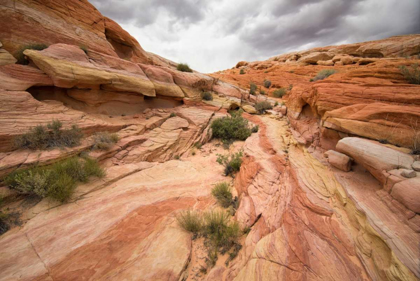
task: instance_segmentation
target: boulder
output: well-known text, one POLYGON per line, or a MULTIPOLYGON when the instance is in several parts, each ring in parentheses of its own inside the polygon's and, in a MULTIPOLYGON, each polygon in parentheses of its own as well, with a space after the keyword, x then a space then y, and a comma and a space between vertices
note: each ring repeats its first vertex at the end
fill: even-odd
POLYGON ((347 172, 351 170, 351 167, 352 159, 346 155, 336 151, 330 150, 326 152, 325 155, 328 159, 328 162, 333 166, 343 171, 345 171, 347 172))
POLYGON ((335 63, 331 60, 326 60, 328 61, 318 61, 317 63, 318 65, 327 66, 333 66, 334 64, 335 63))
POLYGON ((419 171, 420 173, 420 161, 415 161, 412 165, 412 169, 416 171, 419 171))
POLYGON ((241 67, 249 65, 247 64, 249 63, 245 61, 241 61, 236 64, 236 68, 240 68, 241 67))
POLYGON ((333 58, 334 56, 334 55, 329 53, 323 52, 313 52, 309 54, 300 58, 299 61, 300 62, 308 64, 317 64, 319 60, 320 61, 327 61, 333 58))
POLYGON ((165 68, 149 65, 139 64, 147 76, 152 82, 154 84, 157 95, 182 98, 186 96, 178 85, 176 85, 171 74, 163 69, 165 68))
POLYGON ((391 194, 394 198, 405 206, 409 209, 416 213, 420 213, 420 177, 416 177, 396 183, 393 187, 391 194))
POLYGON ((351 157, 358 163, 364 167, 376 178, 384 185, 386 181, 386 177, 382 172, 400 168, 410 169, 414 160, 412 156, 393 149, 374 141, 353 137, 348 137, 340 140, 336 147, 337 151, 341 152, 351 157))
POLYGON ((401 176, 405 177, 406 178, 413 178, 417 176, 416 172, 414 170, 404 169, 401 172, 401 176))
POLYGON ((245 112, 252 114, 257 114, 257 112, 254 106, 250 105, 243 105, 242 108, 245 112))

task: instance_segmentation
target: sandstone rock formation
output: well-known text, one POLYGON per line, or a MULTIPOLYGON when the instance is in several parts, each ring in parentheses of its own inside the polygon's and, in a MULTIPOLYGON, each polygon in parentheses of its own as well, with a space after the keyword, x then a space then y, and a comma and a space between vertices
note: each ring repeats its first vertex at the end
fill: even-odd
POLYGON ((9 217, 10 230, 0 237, 0 280, 323 280, 420 280, 420 274, 420 180, 418 148, 420 117, 419 86, 408 84, 397 67, 418 62, 420 35, 400 36, 378 41, 320 48, 278 56, 263 62, 239 62, 235 69, 209 75, 176 71, 176 63, 143 50, 139 43, 115 22, 105 17, 85 0, 55 1, 22 1, 4 1, 0 6, 0 164, 0 224, 5 212, 9 217), (82 153, 98 160, 107 176, 78 186, 69 201, 64 204, 49 198, 32 198, 18 193, 3 182, 4 177, 19 169, 47 165, 82 153), (181 228, 176 219, 178 212, 189 209, 203 211, 217 208, 211 192, 214 185, 223 181, 232 183, 238 204, 231 214, 245 231, 239 241, 241 248, 235 258, 222 253, 214 267, 206 266, 207 250, 203 238, 196 238, 181 228), (13 144, 13 140, 37 125, 45 125, 53 120, 60 120, 66 129, 77 124, 85 136, 77 147, 44 150, 18 149, 13 144), (234 142, 227 152, 218 140, 212 140, 211 121, 241 107, 245 111, 242 116, 259 129, 245 141, 234 142), (234 178, 224 176, 224 167, 216 163, 218 155, 243 151, 241 168, 234 178), (115 132, 120 139, 106 150, 92 150, 95 132, 115 132), (268 96, 250 95, 247 89, 251 80, 262 86, 264 79, 272 81, 268 96), (274 106, 271 114, 257 115, 253 104, 265 100, 274 106), (339 71, 324 80, 309 82, 320 70, 332 68, 339 71), (283 98, 272 97, 274 90, 283 87, 287 93, 283 98), (27 59, 27 65, 15 64, 21 54, 27 59), (213 100, 206 101, 201 98, 203 92, 210 92, 213 100), (30 49, 30 44, 46 44, 42 50, 30 49))

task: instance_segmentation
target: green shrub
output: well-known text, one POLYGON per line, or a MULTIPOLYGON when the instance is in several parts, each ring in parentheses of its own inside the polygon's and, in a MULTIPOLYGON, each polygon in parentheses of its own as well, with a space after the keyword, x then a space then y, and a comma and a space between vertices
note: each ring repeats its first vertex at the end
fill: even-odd
POLYGON ((204 100, 208 101, 212 101, 213 99, 213 97, 211 93, 209 92, 205 92, 201 93, 201 98, 204 100))
POLYGON ((218 138, 223 141, 228 143, 235 140, 245 140, 251 135, 251 131, 248 125, 248 121, 239 114, 233 114, 233 115, 221 118, 216 119, 211 123, 212 134, 214 138, 218 138))
POLYGON ((229 184, 225 182, 223 182, 216 184, 216 185, 212 190, 211 192, 218 202, 223 208, 228 208, 232 203, 233 196, 232 195, 231 189, 229 184))
POLYGON ((117 143, 119 139, 118 135, 114 133, 104 132, 99 132, 94 135, 93 138, 94 143, 92 147, 93 150, 107 150, 111 148, 113 144, 117 143))
POLYGON ((261 89, 260 92, 261 95, 266 95, 266 92, 265 91, 261 89))
POLYGON ((271 84, 271 81, 269 80, 264 80, 264 84, 263 82, 265 88, 268 88, 266 89, 270 88, 271 84))
POLYGON ((227 155, 223 155, 217 154, 218 158, 217 156, 216 162, 220 164, 225 166, 225 171, 224 169, 225 176, 228 176, 234 174, 234 173, 239 171, 242 163, 242 159, 243 155, 242 151, 240 151, 229 156, 227 155))
POLYGON ((203 224, 201 216, 196 212, 189 210, 185 211, 184 211, 177 215, 177 220, 179 225, 185 230, 194 234, 195 234, 199 233, 202 229, 203 224))
POLYGON ((181 63, 177 65, 177 70, 184 72, 193 72, 191 68, 190 68, 188 64, 181 63))
POLYGON ((169 118, 172 118, 177 116, 176 113, 172 112, 169 116, 169 118))
POLYGON ((411 71, 408 67, 404 66, 400 66, 399 68, 405 79, 409 81, 409 83, 414 84, 420 84, 420 73, 419 64, 417 63, 411 65, 411 71))
POLYGON ((29 62, 26 58, 24 54, 24 51, 28 49, 37 50, 43 50, 47 48, 48 48, 48 46, 44 44, 29 44, 31 45, 26 45, 24 46, 15 53, 15 58, 16 56, 17 62, 15 63, 25 65, 29 64, 29 62))
POLYGON ((257 125, 255 126, 251 129, 252 134, 253 133, 257 133, 259 130, 259 126, 257 125))
POLYGON ((327 69, 319 71, 317 75, 313 78, 311 82, 313 81, 317 81, 322 80, 328 77, 337 72, 336 70, 332 69, 327 69))
POLYGON ((285 88, 279 88, 281 89, 277 89, 273 92, 273 96, 277 98, 282 98, 286 93, 287 92, 285 88))
POLYGON ((100 168, 97 161, 89 158, 82 159, 77 157, 73 157, 68 159, 61 161, 51 165, 40 167, 35 167, 24 170, 17 171, 9 175, 5 180, 6 185, 22 194, 35 195, 42 198, 49 197, 57 200, 63 202, 67 201, 71 196, 78 182, 88 182, 90 176, 103 177, 105 174, 102 168, 100 168))
POLYGON ((250 89, 249 93, 252 95, 255 95, 256 94, 257 86, 256 84, 251 82, 250 85, 250 89))
POLYGON ((61 130, 62 126, 61 122, 57 120, 54 120, 46 126, 39 125, 35 127, 30 129, 29 132, 15 138, 14 143, 15 148, 20 148, 39 149, 43 150, 56 147, 73 147, 79 145, 83 135, 80 129, 74 124, 71 129, 65 130, 61 130))
POLYGON ((199 141, 195 143, 194 146, 195 148, 200 149, 202 148, 202 145, 199 141))
POLYGON ((266 101, 261 101, 263 102, 256 103, 255 106, 254 106, 257 111, 261 114, 263 114, 265 111, 273 108, 270 102, 266 101))
POLYGON ((240 72, 241 75, 245 74, 245 73, 244 69, 241 69, 240 72))

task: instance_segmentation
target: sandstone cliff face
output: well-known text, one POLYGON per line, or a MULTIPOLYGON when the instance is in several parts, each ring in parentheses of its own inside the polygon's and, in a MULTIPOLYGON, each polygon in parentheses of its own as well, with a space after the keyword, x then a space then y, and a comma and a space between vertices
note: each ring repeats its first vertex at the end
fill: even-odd
POLYGON ((417 199, 420 195, 420 158, 411 153, 419 130, 420 118, 419 86, 408 84, 397 67, 418 62, 420 36, 416 35, 396 37, 380 41, 314 49, 275 57, 264 62, 241 62, 237 65, 247 73, 240 76, 238 68, 209 75, 176 71, 175 63, 143 50, 137 41, 113 21, 103 16, 87 1, 22 1, 0 2, 0 127, 0 179, 18 169, 48 164, 85 152, 99 161, 106 171, 105 177, 78 186, 69 203, 63 204, 51 199, 28 198, 0 183, 0 194, 4 201, 3 211, 19 215, 11 229, 0 237, 0 280, 353 280, 420 280, 420 207, 417 199), (206 257, 203 243, 180 228, 176 221, 176 213, 185 209, 206 210, 217 208, 210 189, 220 181, 232 182, 239 199, 239 206, 233 219, 251 230, 241 238, 242 248, 236 258, 226 264, 226 255, 220 257, 215 267, 202 271, 206 257), (243 150, 244 156, 241 169, 234 179, 223 176, 223 167, 216 163, 217 155, 227 153, 217 140, 211 140, 210 122, 227 114, 227 110, 241 108, 255 115, 254 103, 263 100, 282 103, 264 116, 243 114, 252 124, 259 125, 259 130, 245 141, 233 143, 228 152, 243 150), (46 123, 60 119, 66 129, 75 123, 83 130, 85 137, 77 147, 46 150, 14 149, 12 140, 37 125, 46 123), (92 151, 93 133, 102 131, 116 132, 120 140, 108 150, 92 151), (246 89, 251 81, 262 86, 264 79, 271 80, 270 97, 250 95, 246 89), (49 45, 44 50, 23 50, 28 65, 16 64, 17 55, 24 46, 36 43, 49 45), (339 72, 322 81, 308 82, 320 70, 333 67, 339 72), (291 88, 283 99, 271 97, 274 88, 291 88), (203 91, 210 92, 214 100, 205 101, 200 97, 203 91))

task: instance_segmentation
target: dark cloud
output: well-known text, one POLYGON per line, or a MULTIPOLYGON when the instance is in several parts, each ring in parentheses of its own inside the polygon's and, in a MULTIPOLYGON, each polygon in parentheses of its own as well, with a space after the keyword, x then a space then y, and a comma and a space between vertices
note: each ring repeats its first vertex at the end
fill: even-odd
POLYGON ((91 0, 94 5, 105 15, 130 28, 133 36, 137 37, 145 49, 174 60, 187 61, 198 70, 208 72, 228 68, 240 60, 253 61, 292 51, 320 46, 369 41, 402 34, 420 33, 420 0, 246 0, 91 0))
POLYGON ((208 1, 202 0, 127 0, 123 1, 117 0, 91 0, 92 4, 96 6, 103 14, 121 23, 132 23, 139 27, 144 27, 153 23, 157 20, 161 12, 166 12, 168 16, 180 23, 189 24, 198 22, 204 18, 208 1))

